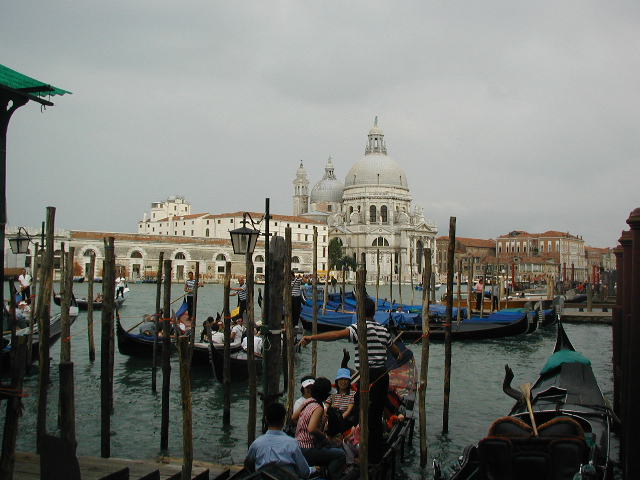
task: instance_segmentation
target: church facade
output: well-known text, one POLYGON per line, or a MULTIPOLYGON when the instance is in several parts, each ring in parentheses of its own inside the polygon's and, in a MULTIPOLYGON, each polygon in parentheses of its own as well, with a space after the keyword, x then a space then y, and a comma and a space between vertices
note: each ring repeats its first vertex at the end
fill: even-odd
POLYGON ((327 161, 323 178, 315 184, 309 194, 309 180, 302 161, 296 173, 293 200, 294 214, 324 222, 328 225, 329 239, 337 238, 342 245, 344 253, 353 256, 358 263, 366 265, 368 280, 375 281, 379 263, 382 281, 388 282, 393 274, 393 281, 410 282, 412 273, 416 282, 424 264, 423 257, 423 248, 432 248, 432 263, 435 267, 437 226, 425 218, 421 207, 414 205, 405 173, 398 163, 388 155, 383 130, 377 125, 377 116, 374 125, 369 132, 364 154, 350 169, 343 182, 336 177, 332 158, 327 161))

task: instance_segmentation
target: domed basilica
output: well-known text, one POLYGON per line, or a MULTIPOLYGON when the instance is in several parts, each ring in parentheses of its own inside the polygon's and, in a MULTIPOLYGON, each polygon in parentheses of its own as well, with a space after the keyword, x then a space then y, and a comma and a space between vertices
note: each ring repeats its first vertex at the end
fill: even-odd
POLYGON ((293 214, 324 221, 329 225, 329 237, 339 239, 347 254, 353 255, 360 263, 365 262, 369 280, 375 280, 377 268, 377 252, 380 251, 380 268, 382 278, 387 281, 394 270, 394 282, 398 279, 397 274, 401 273, 403 282, 411 281, 409 266, 412 262, 414 275, 422 271, 422 253, 424 248, 432 248, 433 261, 435 254, 437 228, 433 222, 424 219, 423 208, 413 205, 406 175, 400 165, 388 155, 383 132, 375 118, 374 125, 369 132, 364 156, 351 167, 343 183, 335 176, 332 157, 327 161, 323 178, 313 186, 309 196, 309 180, 302 161, 294 178, 293 214))

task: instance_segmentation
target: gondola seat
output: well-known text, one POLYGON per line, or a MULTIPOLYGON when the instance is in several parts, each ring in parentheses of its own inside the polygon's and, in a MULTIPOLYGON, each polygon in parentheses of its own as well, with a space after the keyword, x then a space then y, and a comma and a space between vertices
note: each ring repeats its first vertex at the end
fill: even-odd
POLYGON ((538 428, 539 436, 534 436, 532 428, 520 419, 512 417, 502 417, 492 424, 488 436, 479 442, 478 449, 481 467, 485 477, 491 480, 506 480, 510 479, 529 480, 571 480, 586 458, 588 451, 583 430, 578 422, 568 417, 558 417, 543 424, 538 428))

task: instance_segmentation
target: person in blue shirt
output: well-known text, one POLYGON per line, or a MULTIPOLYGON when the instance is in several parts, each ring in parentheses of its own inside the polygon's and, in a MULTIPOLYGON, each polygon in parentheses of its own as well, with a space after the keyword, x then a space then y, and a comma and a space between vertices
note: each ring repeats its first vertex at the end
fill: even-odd
POLYGON ((289 478, 308 478, 315 469, 310 468, 295 438, 289 436, 282 431, 286 415, 286 409, 281 403, 275 402, 267 406, 265 414, 268 427, 267 432, 256 439, 250 446, 244 462, 245 468, 251 471, 257 471, 268 465, 274 465, 293 475, 289 478))

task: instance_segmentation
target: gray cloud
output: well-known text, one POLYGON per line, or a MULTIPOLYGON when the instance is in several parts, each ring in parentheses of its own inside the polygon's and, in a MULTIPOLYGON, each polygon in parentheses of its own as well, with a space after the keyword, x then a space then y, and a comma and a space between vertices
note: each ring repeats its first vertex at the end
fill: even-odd
POLYGON ((514 229, 572 231, 598 246, 614 245, 629 211, 639 205, 634 179, 639 179, 637 127, 640 113, 638 37, 639 6, 634 2, 607 4, 593 1, 547 2, 525 5, 512 2, 409 2, 381 5, 370 2, 216 2, 194 1, 37 2, 28 0, 5 5, 0 21, 4 65, 75 92, 72 96, 54 98, 56 106, 41 114, 35 104, 24 107, 15 114, 8 134, 8 206, 11 225, 38 225, 48 204, 57 206, 60 227, 132 231, 150 202, 178 192, 189 197, 196 210, 218 211, 261 208, 267 195, 277 213, 291 212, 291 183, 298 160, 303 159, 314 178, 319 179, 327 156, 333 154, 337 173, 342 176, 361 155, 373 115, 380 115, 391 155, 404 167, 415 199, 446 233, 449 215, 457 216, 460 235, 491 238, 514 229))

